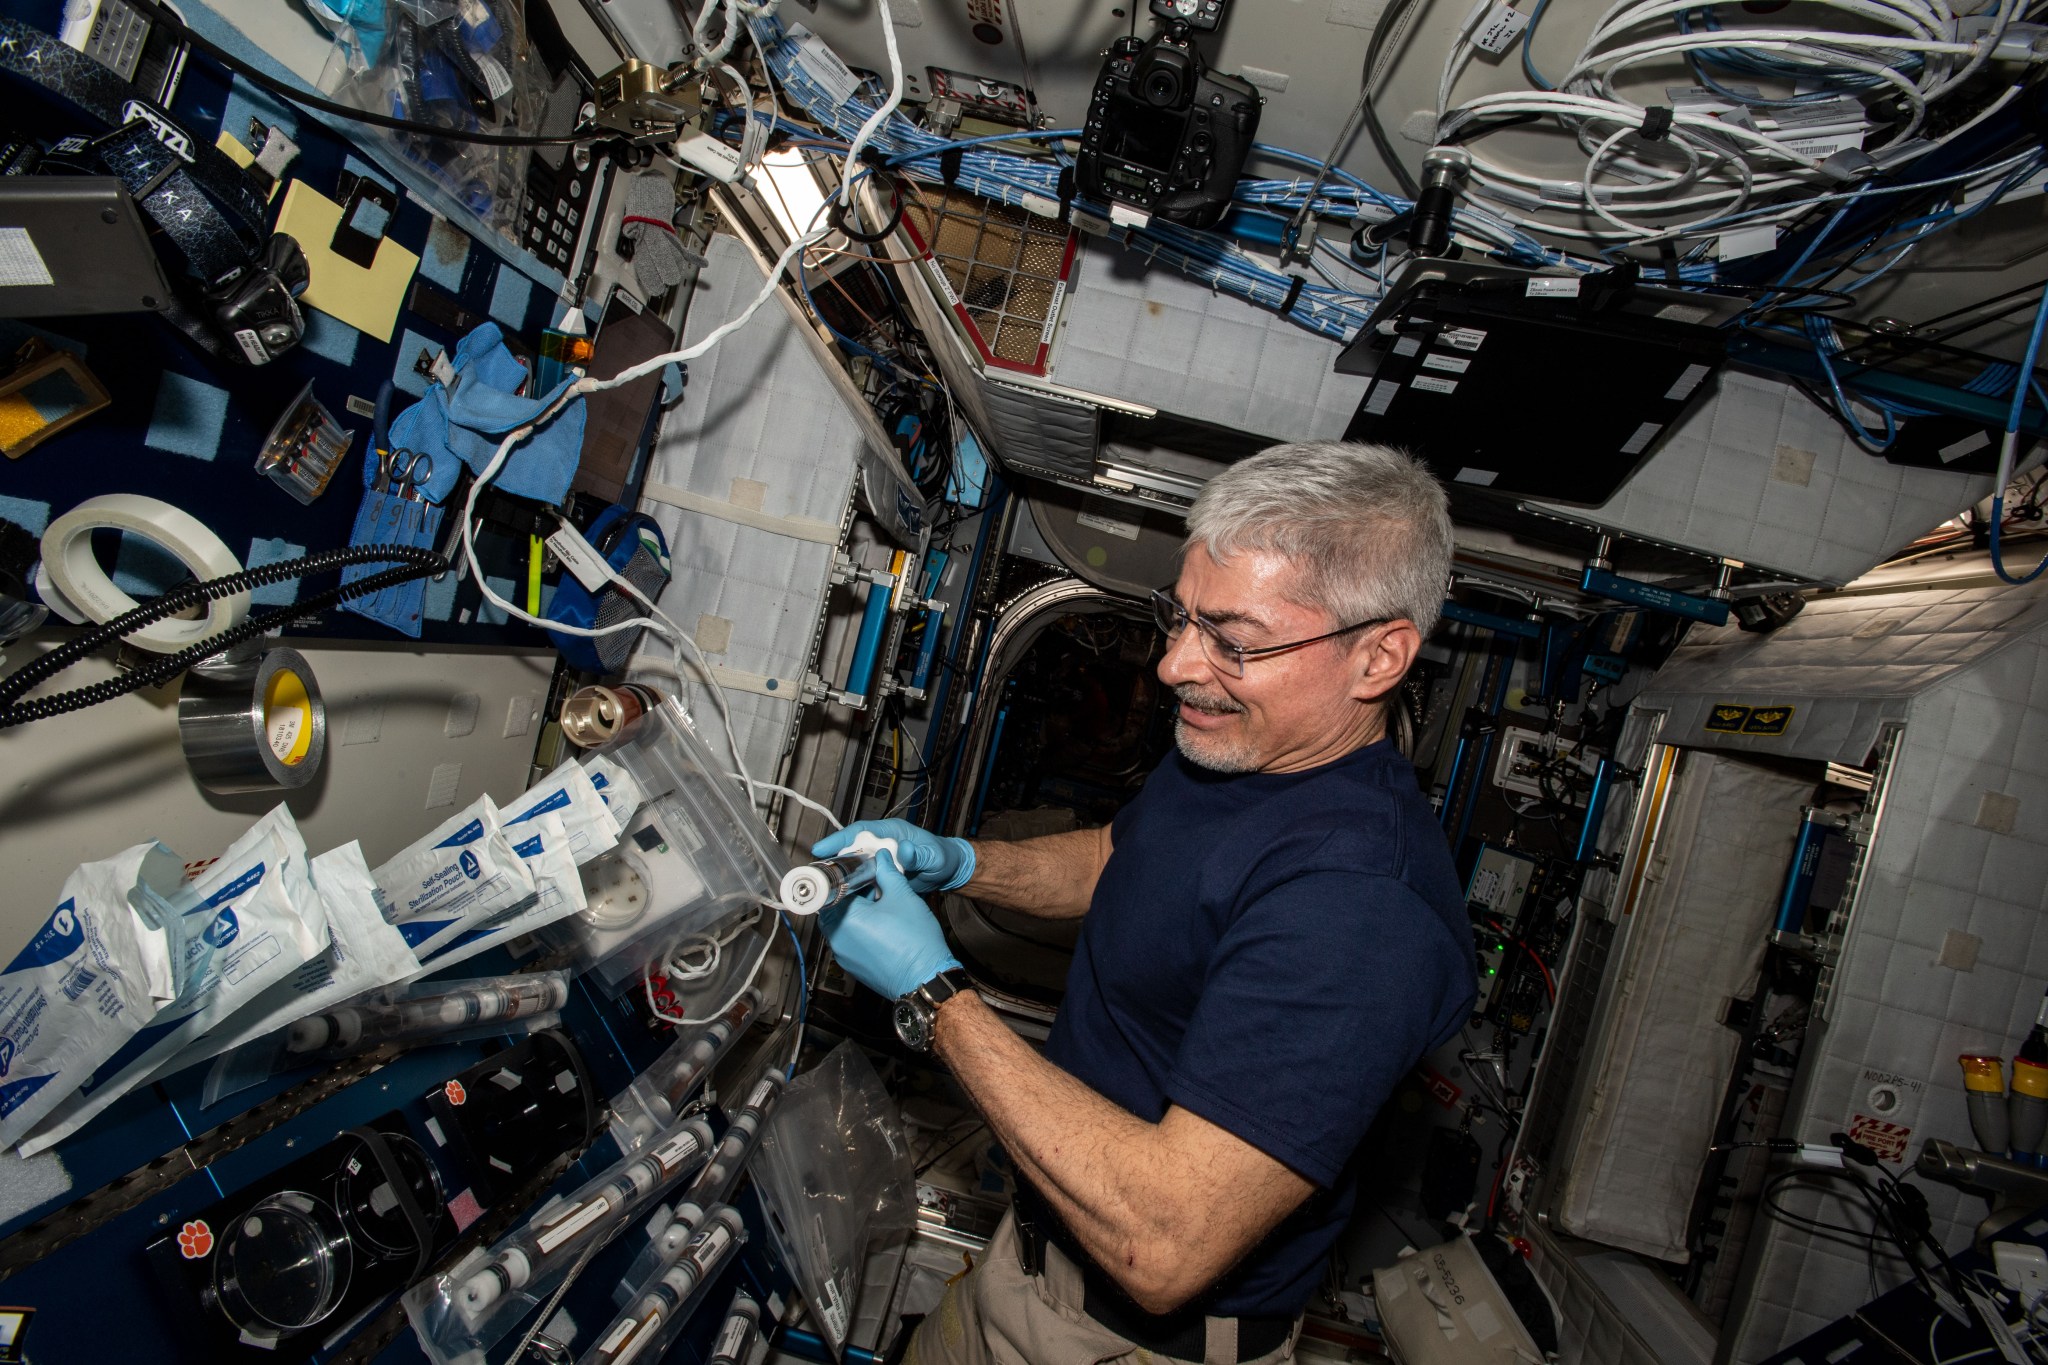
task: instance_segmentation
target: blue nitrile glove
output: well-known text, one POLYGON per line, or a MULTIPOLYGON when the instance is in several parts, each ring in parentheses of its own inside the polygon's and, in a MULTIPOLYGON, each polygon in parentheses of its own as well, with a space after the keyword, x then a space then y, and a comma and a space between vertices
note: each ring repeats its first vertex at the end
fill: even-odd
POLYGON ((922 894, 957 889, 971 879, 977 865, 972 845, 965 839, 940 836, 902 819, 862 820, 817 841, 810 850, 815 858, 829 858, 838 854, 863 831, 897 842, 897 862, 913 891, 922 894))
POLYGON ((849 974, 889 1000, 904 997, 946 969, 958 969, 961 965, 951 952, 937 919, 889 857, 875 858, 875 890, 872 896, 857 897, 821 917, 821 925, 836 957, 849 974))

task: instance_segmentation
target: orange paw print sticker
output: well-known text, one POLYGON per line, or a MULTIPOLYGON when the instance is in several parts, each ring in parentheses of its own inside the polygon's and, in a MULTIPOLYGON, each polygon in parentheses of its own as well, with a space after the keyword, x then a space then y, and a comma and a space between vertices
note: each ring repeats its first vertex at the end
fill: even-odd
POLYGON ((467 1101, 466 1088, 457 1080, 451 1079, 444 1084, 444 1093, 450 1105, 461 1106, 467 1101))
POLYGON ((181 1255, 188 1260, 200 1259, 209 1254, 213 1247, 214 1237, 208 1223, 199 1220, 185 1222, 176 1236, 181 1255))

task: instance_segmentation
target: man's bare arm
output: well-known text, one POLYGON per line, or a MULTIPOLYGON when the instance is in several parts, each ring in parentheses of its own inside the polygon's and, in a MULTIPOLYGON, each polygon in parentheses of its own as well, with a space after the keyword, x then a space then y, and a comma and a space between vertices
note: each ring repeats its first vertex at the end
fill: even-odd
POLYGON ((1311 1182, 1231 1133, 1184 1109, 1173 1107, 1159 1124, 1147 1124, 1041 1057, 972 992, 962 992, 940 1006, 935 1048, 982 1112, 996 1137, 1093 1258, 1145 1310, 1159 1314, 1180 1307, 1217 1281, 1313 1191, 1311 1182))
POLYGON ((1000 907, 1048 919, 1078 918, 1086 912, 1100 873, 1111 852, 1112 838, 1109 826, 1097 829, 1077 830, 1017 842, 973 841, 976 863, 973 878, 960 889, 962 893, 1000 907))

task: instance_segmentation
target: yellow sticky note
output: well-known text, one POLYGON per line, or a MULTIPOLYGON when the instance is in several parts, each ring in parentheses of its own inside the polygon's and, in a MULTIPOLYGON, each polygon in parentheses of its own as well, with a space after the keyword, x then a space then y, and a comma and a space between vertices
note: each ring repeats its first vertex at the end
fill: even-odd
POLYGON ((305 253, 311 281, 300 300, 386 343, 393 333, 405 291, 417 267, 420 257, 387 238, 380 242, 372 267, 365 269, 333 252, 329 245, 341 220, 342 206, 295 180, 288 186, 275 230, 290 235, 305 253))
MULTIPOLYGON (((216 145, 233 163, 245 169, 255 165, 255 154, 244 144, 229 133, 223 132, 217 136, 216 145)), ((278 183, 272 179, 265 199, 274 201, 277 193, 278 183)))

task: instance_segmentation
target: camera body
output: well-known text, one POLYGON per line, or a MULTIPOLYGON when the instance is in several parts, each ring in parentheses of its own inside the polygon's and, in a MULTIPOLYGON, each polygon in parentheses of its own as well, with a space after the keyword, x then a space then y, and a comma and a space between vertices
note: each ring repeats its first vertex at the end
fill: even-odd
POLYGON ((1183 24, 1174 23, 1148 41, 1124 37, 1111 45, 1095 86, 1081 142, 1076 178, 1083 194, 1098 201, 1127 206, 1163 220, 1197 228, 1213 225, 1227 211, 1237 179, 1253 144, 1264 98, 1243 78, 1208 71, 1183 24))

